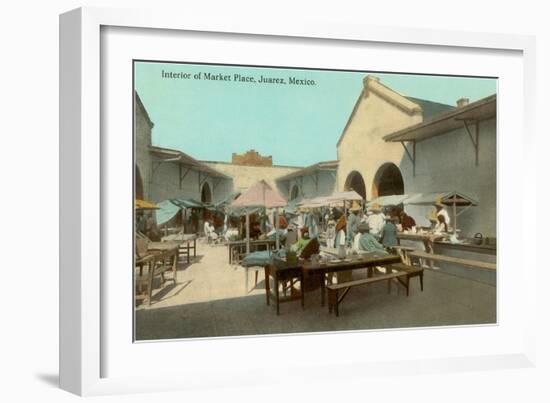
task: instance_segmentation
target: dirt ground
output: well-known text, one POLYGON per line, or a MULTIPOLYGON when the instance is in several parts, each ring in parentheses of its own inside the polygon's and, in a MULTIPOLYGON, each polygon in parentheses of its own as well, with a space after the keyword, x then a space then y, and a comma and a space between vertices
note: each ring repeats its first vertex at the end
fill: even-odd
MULTIPOLYGON (((306 294, 304 310, 298 301, 281 304, 280 315, 276 315, 274 304, 266 305, 263 270, 258 271, 258 283, 254 286, 254 270, 248 270, 249 290, 245 290, 246 272, 242 267, 228 264, 228 247, 221 245, 208 245, 199 241, 197 245, 197 257, 187 264, 181 259, 178 268, 176 285, 169 280, 154 291, 151 305, 143 304, 135 308, 136 340, 210 337, 301 332, 402 328, 453 325, 490 324, 496 323, 496 287, 487 284, 431 270, 425 270, 423 292, 421 292, 418 278, 412 278, 409 298, 402 287, 393 286, 391 294, 387 293, 386 283, 376 283, 367 287, 357 287, 351 290, 340 307, 340 316, 329 315, 326 305, 322 308, 319 289, 306 294)), ((356 278, 366 275, 366 270, 354 272, 356 278)))

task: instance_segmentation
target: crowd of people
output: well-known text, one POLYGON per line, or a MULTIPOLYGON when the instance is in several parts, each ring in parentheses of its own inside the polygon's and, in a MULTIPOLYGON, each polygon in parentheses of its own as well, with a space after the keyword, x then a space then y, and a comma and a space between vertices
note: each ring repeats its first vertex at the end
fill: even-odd
MULTIPOLYGON (((348 209, 335 208, 312 209, 300 206, 294 213, 282 211, 278 216, 279 222, 278 228, 280 240, 284 242, 285 238, 290 237, 294 242, 304 238, 310 239, 317 238, 323 231, 326 245, 330 248, 338 248, 342 247, 365 251, 384 251, 398 244, 397 233, 402 232, 416 232, 417 226, 415 219, 406 213, 403 206, 394 206, 385 208, 375 203, 365 208, 358 202, 354 201, 348 209)), ((245 217, 235 218, 225 214, 223 218, 223 227, 218 219, 216 228, 212 219, 206 219, 203 228, 205 236, 214 241, 223 239, 228 241, 246 238, 245 217)), ((275 239, 277 228, 275 224, 276 216, 275 211, 263 212, 250 215, 249 220, 249 232, 250 239, 275 239)), ((427 217, 431 224, 429 230, 436 234, 450 232, 450 218, 441 201, 435 201, 433 210, 427 217)))

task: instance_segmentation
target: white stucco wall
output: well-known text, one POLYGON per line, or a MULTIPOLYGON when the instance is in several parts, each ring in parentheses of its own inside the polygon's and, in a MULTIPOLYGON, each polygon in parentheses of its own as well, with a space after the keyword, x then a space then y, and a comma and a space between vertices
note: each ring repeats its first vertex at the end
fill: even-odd
MULTIPOLYGON (((201 200, 201 193, 202 187, 199 187, 199 173, 191 169, 185 177, 180 188, 179 177, 180 173, 178 163, 168 162, 159 164, 153 163, 154 169, 152 177, 151 188, 151 201, 156 202, 172 198, 192 198, 199 201, 201 200)), ((231 179, 220 179, 208 177, 205 182, 209 184, 212 194, 212 201, 216 202, 226 197, 232 190, 233 187, 231 179)), ((159 160, 153 157, 154 162, 159 160)), ((202 173, 202 177, 206 174, 202 173)), ((184 171, 187 168, 183 167, 184 171)))
POLYGON ((284 196, 290 199, 292 189, 296 184, 300 190, 298 195, 305 198, 311 198, 319 196, 326 196, 331 194, 335 191, 336 179, 336 171, 332 172, 326 171, 319 171, 315 174, 297 177, 285 182, 285 184, 280 188, 284 188, 286 192, 284 196), (317 174, 317 184, 313 177, 317 174))
MULTIPOLYGON (((496 237, 496 180, 497 176, 496 159, 496 121, 495 118, 480 122, 479 147, 479 165, 475 166, 475 157, 474 148, 468 135, 464 128, 457 129, 443 135, 418 143, 416 147, 416 176, 412 176, 412 162, 406 157, 398 164, 404 179, 405 193, 444 191, 458 191, 474 198, 479 201, 479 206, 471 207, 458 217, 458 227, 464 235, 471 236, 480 231, 485 236, 496 237)), ((424 216, 429 212, 429 207, 417 207, 409 206, 406 210, 414 215, 416 220, 427 225, 427 220, 424 216)), ((452 217, 452 208, 447 208, 450 216, 452 217)))
MULTIPOLYGON (((479 201, 479 206, 472 207, 458 217, 458 227, 464 236, 472 236, 478 232, 493 238, 496 234, 496 123, 495 118, 480 122, 479 151, 479 165, 475 166, 475 157, 474 148, 464 127, 416 144, 416 176, 413 176, 412 164, 400 143, 384 142, 384 136, 418 123, 422 121, 421 114, 411 113, 389 102, 374 91, 367 91, 368 96, 361 98, 338 146, 338 164, 337 187, 340 191, 344 190, 346 179, 352 171, 358 171, 364 179, 368 200, 373 198, 373 182, 378 169, 384 164, 389 162, 395 164, 400 170, 403 177, 404 193, 413 193, 447 191, 457 191, 470 196, 479 201)), ((427 225, 428 221, 425 217, 431 207, 421 207, 407 206, 406 210, 416 219, 419 224, 427 225)), ((448 207, 448 212, 452 217, 452 209, 448 207)), ((399 95, 395 94, 395 99, 399 100, 399 95)))

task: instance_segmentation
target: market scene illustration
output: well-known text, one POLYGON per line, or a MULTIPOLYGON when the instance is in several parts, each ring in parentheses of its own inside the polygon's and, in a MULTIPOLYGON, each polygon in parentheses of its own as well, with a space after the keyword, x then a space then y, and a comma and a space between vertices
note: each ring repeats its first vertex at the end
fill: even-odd
POLYGON ((192 338, 450 326, 497 324, 497 82, 495 78, 261 67, 134 61, 133 121, 134 157, 134 333, 136 341, 192 338))

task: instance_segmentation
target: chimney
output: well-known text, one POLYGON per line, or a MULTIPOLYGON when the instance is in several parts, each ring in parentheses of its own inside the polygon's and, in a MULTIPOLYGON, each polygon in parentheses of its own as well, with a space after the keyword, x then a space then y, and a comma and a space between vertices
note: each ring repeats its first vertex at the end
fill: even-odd
POLYGON ((458 109, 459 108, 463 107, 469 104, 469 98, 462 97, 456 101, 458 109))

